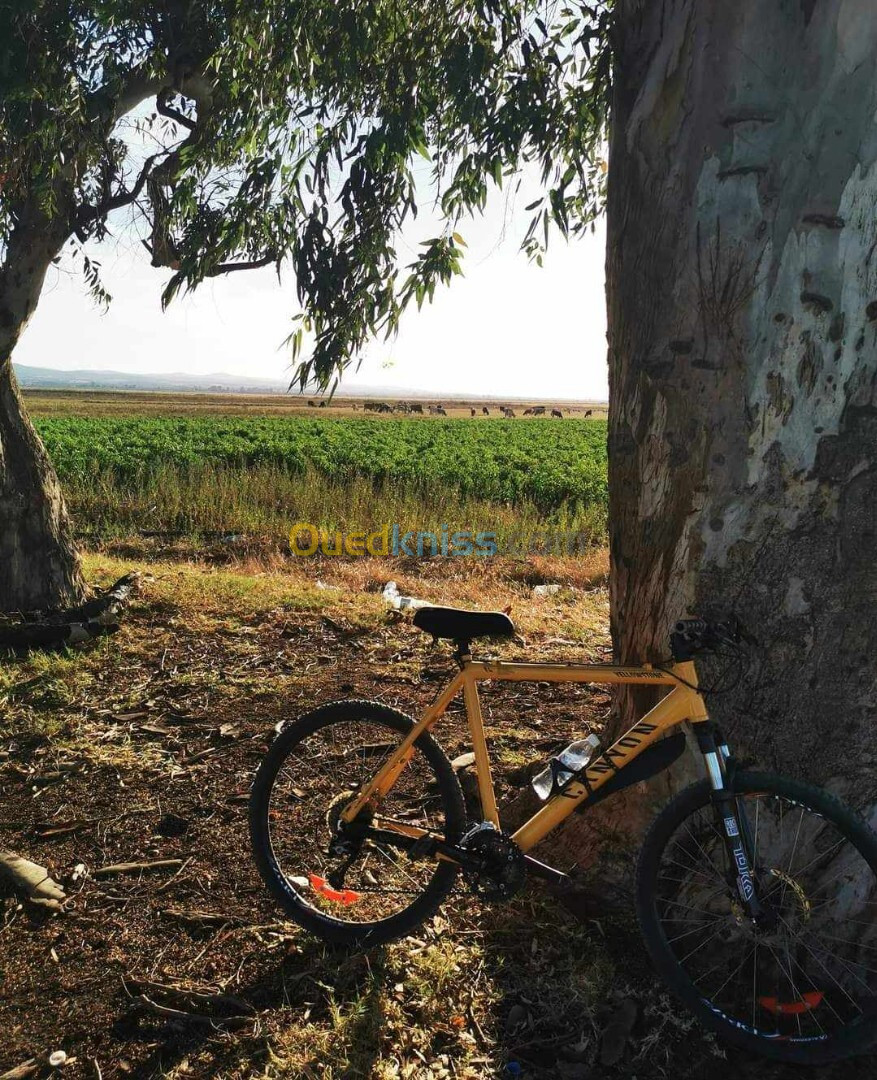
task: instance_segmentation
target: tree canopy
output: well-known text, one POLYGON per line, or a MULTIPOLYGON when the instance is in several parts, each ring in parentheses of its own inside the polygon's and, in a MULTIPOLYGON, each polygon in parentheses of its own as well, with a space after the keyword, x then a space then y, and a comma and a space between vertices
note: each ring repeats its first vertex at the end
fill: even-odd
POLYGON ((292 267, 301 308, 291 339, 302 385, 313 377, 326 386, 374 334, 394 332, 406 304, 420 304, 462 269, 459 219, 484 207, 488 191, 526 163, 540 171, 543 195, 527 207, 532 219, 523 246, 537 259, 552 226, 568 234, 585 228, 600 206, 609 77, 608 2, 549 4, 527 0, 356 0, 338 5, 310 0, 171 0, 159 3, 118 0, 0 0, 0 254, 9 262, 28 235, 45 231, 78 249, 91 292, 105 299, 98 268, 82 247, 115 227, 113 213, 129 206, 143 220, 153 265, 172 269, 163 302, 215 275, 267 265, 292 267), (447 226, 404 266, 395 247, 399 229, 414 216, 422 199, 436 200, 447 226))

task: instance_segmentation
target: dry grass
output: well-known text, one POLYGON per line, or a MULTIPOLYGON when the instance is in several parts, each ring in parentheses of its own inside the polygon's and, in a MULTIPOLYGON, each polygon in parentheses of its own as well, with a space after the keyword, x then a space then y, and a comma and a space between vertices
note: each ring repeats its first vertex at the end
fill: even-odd
POLYGON ((203 462, 184 467, 169 462, 145 471, 134 482, 110 469, 68 475, 64 485, 66 499, 81 538, 91 543, 146 533, 170 537, 232 535, 258 536, 278 548, 288 548, 289 531, 295 522, 309 523, 332 532, 337 529, 373 532, 390 523, 439 535, 443 524, 453 531, 492 532, 501 541, 512 537, 562 534, 556 543, 568 543, 562 538, 576 533, 575 550, 605 542, 607 509, 601 504, 574 506, 564 503, 549 514, 532 499, 522 497, 512 503, 475 497, 447 484, 437 483, 424 487, 394 479, 376 480, 362 474, 332 479, 311 466, 299 472, 273 464, 235 465, 203 462))

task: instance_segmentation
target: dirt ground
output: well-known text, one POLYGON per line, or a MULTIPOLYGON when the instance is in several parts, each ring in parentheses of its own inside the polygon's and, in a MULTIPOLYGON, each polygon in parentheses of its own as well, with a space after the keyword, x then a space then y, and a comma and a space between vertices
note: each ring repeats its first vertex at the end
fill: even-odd
POLYGON ((438 398, 417 398, 424 415, 401 412, 397 408, 403 399, 389 398, 302 397, 296 394, 244 394, 174 393, 135 391, 59 390, 30 389, 23 392, 30 416, 88 415, 95 416, 153 415, 158 416, 216 416, 289 417, 300 416, 340 418, 361 417, 431 419, 430 406, 442 405, 449 419, 470 419, 474 408, 478 420, 504 420, 500 405, 505 403, 513 410, 515 419, 524 418, 524 411, 535 406, 546 408, 545 422, 552 422, 551 410, 556 407, 564 417, 606 419, 608 405, 604 402, 566 402, 508 399, 507 403, 491 399, 451 400, 438 398), (366 400, 384 401, 398 411, 387 414, 364 410, 366 400))
MULTIPOLYGON (((375 697, 411 713, 421 711, 453 669, 450 656, 385 607, 378 590, 392 576, 402 590, 439 602, 512 608, 521 636, 502 655, 579 660, 606 655, 605 557, 468 567, 451 561, 217 565, 209 561, 161 561, 142 551, 137 555, 148 576, 126 622, 116 635, 75 652, 0 661, 0 844, 47 867, 71 897, 63 914, 44 914, 9 893, 0 895, 0 1074, 20 1076, 208 1078, 523 1077, 577 1080, 623 1077, 755 1077, 786 1080, 802 1074, 725 1050, 689 1020, 657 983, 639 944, 629 902, 569 914, 535 883, 508 904, 483 908, 462 886, 417 936, 361 956, 334 952, 280 917, 253 870, 246 832, 246 800, 251 778, 278 722, 335 697, 375 697), (105 875, 101 869, 129 861, 166 863, 150 870, 105 875), (537 600, 531 587, 548 580, 565 586, 554 596, 537 600), (58 1050, 68 1056, 54 1071, 46 1062, 58 1050)), ((500 801, 512 801, 526 784, 527 766, 604 721, 609 697, 584 687, 510 685, 485 690, 483 704, 495 759, 500 801)), ((116 551, 89 555, 88 578, 106 584, 131 566, 116 551)), ((466 748, 459 706, 435 734, 452 757, 466 748)), ((877 1076, 874 1059, 854 1064, 860 1076, 877 1076)), ((808 1076, 840 1077, 841 1068, 809 1071, 808 1076)))

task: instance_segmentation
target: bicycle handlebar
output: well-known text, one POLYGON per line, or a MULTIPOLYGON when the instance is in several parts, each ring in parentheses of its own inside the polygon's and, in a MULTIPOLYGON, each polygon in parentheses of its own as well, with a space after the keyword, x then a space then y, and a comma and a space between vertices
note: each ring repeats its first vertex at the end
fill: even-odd
POLYGON ((674 660, 681 661, 692 659, 699 652, 714 651, 724 645, 735 646, 741 644, 757 645, 756 639, 748 633, 734 614, 720 620, 708 620, 698 617, 679 620, 670 636, 670 647, 674 660))

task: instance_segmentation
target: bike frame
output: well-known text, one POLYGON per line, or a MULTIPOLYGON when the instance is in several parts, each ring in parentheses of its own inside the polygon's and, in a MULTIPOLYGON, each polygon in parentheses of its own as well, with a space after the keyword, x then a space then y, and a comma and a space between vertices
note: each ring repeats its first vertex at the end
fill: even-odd
MULTIPOLYGON (((367 804, 376 811, 412 756, 417 738, 435 725, 461 690, 463 694, 474 756, 483 819, 499 829, 500 824, 478 691, 479 681, 575 683, 664 686, 672 689, 636 724, 600 753, 585 769, 582 783, 577 778, 552 798, 513 834, 512 839, 524 853, 528 852, 602 786, 611 777, 667 732, 685 721, 695 725, 709 722, 704 700, 697 689, 697 676, 694 661, 680 662, 666 668, 626 665, 510 663, 496 660, 476 661, 466 652, 458 656, 460 669, 371 780, 364 784, 351 802, 340 816, 350 824, 367 804)), ((414 837, 425 835, 422 829, 382 819, 381 827, 414 837)), ((721 768, 717 761, 707 760, 711 772, 721 768)))

